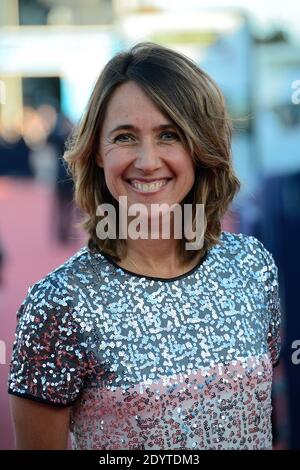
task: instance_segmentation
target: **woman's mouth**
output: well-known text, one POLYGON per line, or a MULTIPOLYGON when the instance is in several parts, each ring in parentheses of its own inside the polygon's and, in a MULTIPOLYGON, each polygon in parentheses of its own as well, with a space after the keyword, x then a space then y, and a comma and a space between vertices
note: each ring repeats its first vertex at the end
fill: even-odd
POLYGON ((159 191, 168 184, 168 182, 173 178, 165 178, 163 179, 155 180, 147 182, 136 179, 128 179, 125 181, 129 184, 132 189, 140 193, 149 193, 149 194, 158 192, 159 191))

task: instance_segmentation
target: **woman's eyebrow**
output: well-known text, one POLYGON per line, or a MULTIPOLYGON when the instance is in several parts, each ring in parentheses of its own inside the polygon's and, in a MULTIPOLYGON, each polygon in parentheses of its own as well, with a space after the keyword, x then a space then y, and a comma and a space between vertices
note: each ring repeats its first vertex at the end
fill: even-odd
MULTIPOLYGON (((130 130, 139 131, 139 129, 135 126, 134 125, 125 123, 126 124, 121 124, 117 126, 110 131, 109 136, 113 134, 115 132, 123 129, 130 130)), ((154 131, 156 131, 172 128, 176 129, 175 128, 176 126, 170 122, 171 123, 168 123, 162 124, 151 129, 154 131)))

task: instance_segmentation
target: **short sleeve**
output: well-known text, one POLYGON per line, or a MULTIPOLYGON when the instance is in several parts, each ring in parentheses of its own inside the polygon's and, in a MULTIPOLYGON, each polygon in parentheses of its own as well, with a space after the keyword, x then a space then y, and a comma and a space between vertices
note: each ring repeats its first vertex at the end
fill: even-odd
POLYGON ((51 281, 44 280, 30 287, 26 297, 17 311, 17 325, 8 381, 8 393, 59 406, 67 406, 76 401, 82 389, 87 366, 87 361, 81 343, 78 326, 72 317, 72 312, 69 306, 67 292, 51 281))
POLYGON ((263 279, 267 305, 267 309, 269 313, 268 322, 268 336, 267 341, 271 359, 273 366, 278 365, 281 349, 281 340, 280 331, 282 316, 281 311, 282 313, 279 289, 279 285, 278 268, 274 260, 273 256, 265 247, 261 242, 254 237, 250 238, 254 238, 260 249, 263 255, 263 268, 264 275, 263 279))

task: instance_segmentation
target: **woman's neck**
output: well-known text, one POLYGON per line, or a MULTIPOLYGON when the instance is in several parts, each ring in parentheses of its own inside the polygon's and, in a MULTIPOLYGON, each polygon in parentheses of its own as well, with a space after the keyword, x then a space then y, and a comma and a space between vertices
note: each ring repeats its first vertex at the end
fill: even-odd
MULTIPOLYGON (((128 270, 133 271, 139 274, 147 275, 155 277, 175 277, 189 271, 196 263, 195 259, 185 264, 178 256, 178 240, 146 240, 140 239, 138 240, 127 240, 127 256, 117 263, 122 267, 128 270)), ((197 258, 198 263, 199 258, 197 258)))

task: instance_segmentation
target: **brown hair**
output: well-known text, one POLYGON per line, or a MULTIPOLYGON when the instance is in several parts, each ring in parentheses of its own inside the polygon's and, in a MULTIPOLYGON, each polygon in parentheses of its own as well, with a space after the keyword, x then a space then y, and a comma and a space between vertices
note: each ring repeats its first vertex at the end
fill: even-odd
MULTIPOLYGON (((96 82, 82 119, 69 142, 64 157, 68 164, 74 180, 75 194, 75 202, 86 215, 80 225, 89 233, 88 245, 90 249, 100 249, 117 260, 126 256, 126 240, 108 238, 102 241, 97 237, 96 228, 99 218, 96 214, 97 206, 104 203, 114 204, 118 218, 118 208, 117 203, 110 193, 105 183, 104 172, 96 163, 96 157, 99 150, 99 138, 109 100, 118 86, 129 81, 134 81, 143 89, 164 114, 168 116, 181 130, 185 147, 189 152, 195 164, 195 184, 182 203, 192 203, 194 208, 196 204, 204 204, 205 220, 204 244, 201 250, 204 256, 206 250, 218 242, 221 232, 221 221, 230 203, 240 188, 240 182, 233 171, 231 153, 232 121, 226 110, 224 97, 215 82, 189 58, 169 48, 150 42, 143 42, 135 45, 127 52, 118 53, 107 63, 96 82)), ((185 250, 184 246, 187 241, 184 236, 180 242, 179 255, 185 260, 190 260, 197 252, 185 250)))

